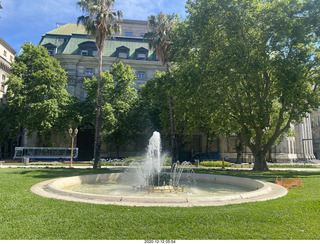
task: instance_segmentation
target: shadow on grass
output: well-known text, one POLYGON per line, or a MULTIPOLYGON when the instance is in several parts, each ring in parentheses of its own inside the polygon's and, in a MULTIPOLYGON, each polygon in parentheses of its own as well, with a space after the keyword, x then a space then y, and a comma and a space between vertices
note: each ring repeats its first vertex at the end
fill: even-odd
POLYGON ((214 169, 204 170, 199 169, 201 170, 196 170, 196 173, 216 174, 221 175, 226 175, 230 176, 243 177, 255 179, 262 180, 270 182, 275 182, 276 177, 281 178, 300 178, 298 177, 304 178, 317 176, 320 177, 320 171, 301 171, 289 170, 285 171, 281 170, 264 171, 242 170, 218 170, 214 169))
POLYGON ((46 168, 44 169, 31 169, 25 170, 18 172, 16 171, 12 173, 17 174, 27 175, 29 177, 44 179, 50 179, 64 177, 69 177, 81 175, 96 174, 114 173, 118 173, 122 171, 116 171, 108 169, 96 169, 98 170, 92 169, 85 169, 65 168, 46 168))
MULTIPOLYGON (((276 178, 295 178, 302 177, 300 178, 316 177, 320 177, 320 171, 315 172, 313 171, 296 171, 292 170, 284 171, 280 170, 264 171, 242 170, 228 170, 206 169, 195 169, 195 173, 212 174, 233 176, 238 177, 243 177, 271 182, 274 183, 276 178)), ((13 171, 12 174, 17 174, 28 175, 28 177, 43 179, 50 179, 62 177, 68 177, 82 175, 95 174, 116 173, 120 173, 124 171, 107 169, 105 168, 96 170, 91 168, 86 169, 66 168, 46 168, 44 169, 25 169, 17 171, 13 171)))

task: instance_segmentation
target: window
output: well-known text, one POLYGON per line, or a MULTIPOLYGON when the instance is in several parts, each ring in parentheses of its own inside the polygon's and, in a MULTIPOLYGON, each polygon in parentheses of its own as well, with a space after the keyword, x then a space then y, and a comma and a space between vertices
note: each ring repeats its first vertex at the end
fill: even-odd
POLYGON ((98 51, 93 51, 92 56, 98 56, 98 51))
POLYGON ((147 60, 148 56, 148 49, 147 49, 143 47, 139 48, 138 47, 135 51, 135 58, 139 60, 147 60))
POLYGON ((48 51, 51 57, 52 56, 55 54, 55 50, 53 49, 48 49, 48 51))
POLYGON ((7 51, 5 49, 3 53, 4 57, 7 57, 7 51))
POLYGON ((133 33, 131 32, 125 32, 125 36, 128 37, 132 37, 133 35, 133 33))
POLYGON ((120 46, 122 47, 118 47, 116 50, 116 57, 121 58, 128 59, 129 57, 130 49, 124 46, 120 46))
POLYGON ((97 49, 95 42, 91 41, 86 41, 88 42, 83 42, 78 45, 79 54, 83 56, 98 56, 93 54, 95 53, 93 52, 96 52, 97 55, 97 49))
POLYGON ((141 33, 140 36, 142 38, 144 38, 145 34, 146 33, 141 33))
POLYGON ((146 59, 146 53, 138 53, 137 58, 140 59, 146 59))
POLYGON ((13 62, 13 57, 14 56, 10 55, 10 61, 13 62))
POLYGON ((88 56, 88 50, 81 50, 81 55, 84 56, 88 56))
POLYGON ((118 58, 119 56, 119 58, 123 58, 127 59, 128 57, 128 53, 124 52, 119 52, 118 58))
POLYGON ((5 81, 6 77, 7 76, 3 74, 2 76, 2 80, 5 81))
POLYGON ((146 77, 145 72, 141 71, 138 71, 137 78, 140 79, 145 79, 146 77))
POLYGON ((48 44, 43 45, 48 51, 51 56, 54 56, 52 55, 56 54, 57 46, 56 46, 51 43, 46 43, 48 44))
POLYGON ((87 68, 85 72, 85 75, 90 76, 94 75, 93 74, 93 68, 87 68))

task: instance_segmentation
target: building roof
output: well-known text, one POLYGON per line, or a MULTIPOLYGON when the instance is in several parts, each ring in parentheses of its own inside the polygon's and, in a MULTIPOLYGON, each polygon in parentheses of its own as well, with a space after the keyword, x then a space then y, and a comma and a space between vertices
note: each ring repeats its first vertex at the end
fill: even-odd
POLYGON ((55 29, 45 34, 46 35, 56 35, 71 36, 72 34, 76 34, 87 35, 87 33, 84 26, 81 24, 71 23, 67 23, 69 24, 62 25, 62 26, 55 29))
MULTIPOLYGON (((50 45, 56 46, 56 54, 70 54, 79 55, 79 44, 81 44, 90 41, 94 42, 94 38, 87 35, 87 33, 83 25, 74 23, 68 23, 49 32, 43 35, 39 45, 50 45)), ((116 49, 121 46, 124 46, 130 49, 129 54, 129 59, 135 59, 135 50, 141 48, 148 49, 149 45, 147 41, 140 37, 114 36, 107 40, 107 44, 105 45, 104 56, 116 57, 116 49)), ((146 25, 147 21, 135 21, 125 20, 127 24, 133 24, 146 25)), ((153 59, 153 51, 149 53, 149 58, 153 59)))
POLYGON ((17 52, 6 42, 0 37, 0 44, 2 45, 14 55, 16 55, 17 52))

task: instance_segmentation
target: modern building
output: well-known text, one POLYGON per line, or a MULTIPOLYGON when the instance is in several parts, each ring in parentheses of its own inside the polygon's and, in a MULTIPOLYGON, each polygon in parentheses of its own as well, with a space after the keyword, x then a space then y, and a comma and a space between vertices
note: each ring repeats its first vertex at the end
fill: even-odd
MULTIPOLYGON (((10 74, 11 64, 14 60, 15 54, 16 56, 16 51, 6 42, 0 37, 0 107, 4 102, 5 104, 4 94, 6 93, 7 89, 6 83, 8 79, 8 75, 10 74)), ((14 149, 14 148, 17 144, 17 142, 7 139, 3 145, 0 145, 0 159, 3 158, 11 157, 13 153, 14 149)))
MULTIPOLYGON (((43 35, 40 44, 47 48, 50 54, 56 58, 67 72, 68 78, 68 92, 76 96, 81 100, 85 100, 86 95, 83 88, 84 82, 84 78, 89 78, 98 74, 98 52, 93 38, 88 36, 83 26, 72 23, 66 24, 58 24, 57 28, 43 35)), ((108 40, 105 46, 103 57, 103 70, 109 70, 114 62, 122 61, 125 65, 129 65, 135 70, 137 78, 136 83, 138 88, 147 81, 154 78, 156 70, 165 71, 165 69, 158 60, 157 56, 154 51, 149 50, 148 43, 143 38, 144 34, 148 31, 147 21, 127 20, 120 21, 122 32, 118 33, 108 40)), ((283 162, 301 160, 309 160, 314 158, 313 152, 311 126, 311 121, 308 116, 300 125, 292 126, 292 130, 295 131, 296 137, 285 136, 283 140, 277 145, 272 148, 268 154, 268 160, 275 162, 283 162)), ((224 146, 219 139, 209 145, 206 135, 197 132, 189 143, 185 143, 179 148, 181 157, 180 160, 188 160, 197 153, 207 151, 220 151, 224 148, 225 155, 235 161, 237 154, 235 150, 236 144, 236 137, 230 137, 224 140, 224 146)), ((78 130, 77 145, 79 148, 80 158, 91 159, 93 154, 93 130, 82 130, 78 130)), ((145 146, 151 134, 146 133, 138 135, 135 142, 130 145, 125 145, 120 148, 120 152, 122 157, 141 155, 144 151, 145 146)), ((104 144, 102 148, 102 157, 117 157, 117 150, 111 145, 104 144)), ((241 157, 241 162, 248 162, 252 161, 252 154, 248 148, 244 148, 241 157)), ((33 146, 34 140, 24 141, 27 146, 33 146)), ((167 141, 165 146, 169 147, 167 141)))

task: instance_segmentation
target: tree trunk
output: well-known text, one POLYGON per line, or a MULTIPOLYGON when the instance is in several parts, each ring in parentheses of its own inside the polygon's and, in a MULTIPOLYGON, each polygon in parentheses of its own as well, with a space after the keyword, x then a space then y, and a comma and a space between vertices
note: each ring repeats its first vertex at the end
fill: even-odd
POLYGON ((171 131, 171 142, 172 160, 172 166, 177 160, 177 150, 176 133, 175 117, 174 104, 173 98, 170 94, 169 96, 169 101, 170 113, 171 131))
POLYGON ((93 167, 94 169, 101 168, 100 159, 101 150, 102 138, 102 62, 103 50, 99 49, 99 72, 98 76, 97 101, 97 107, 96 128, 95 136, 94 157, 94 163, 93 167))
POLYGON ((259 150, 258 152, 254 154, 254 165, 253 170, 258 171, 265 171, 269 170, 268 165, 267 167, 266 157, 266 153, 263 151, 259 150))

